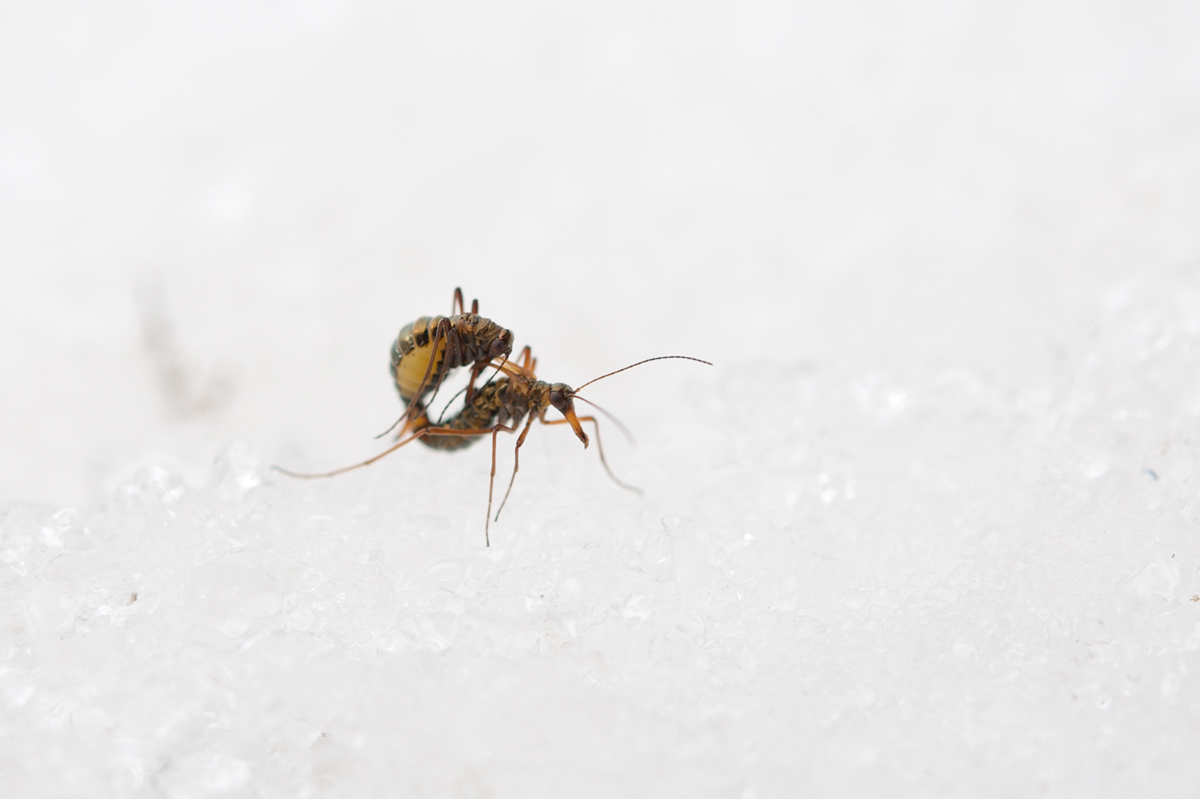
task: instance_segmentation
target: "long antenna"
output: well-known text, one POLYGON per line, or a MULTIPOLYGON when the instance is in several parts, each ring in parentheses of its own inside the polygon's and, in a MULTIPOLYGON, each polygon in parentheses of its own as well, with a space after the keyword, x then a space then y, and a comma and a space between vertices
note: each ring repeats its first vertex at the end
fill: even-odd
MULTIPOLYGON (((490 377, 489 377, 484 381, 484 385, 491 383, 509 361, 508 356, 504 356, 490 377)), ((489 366, 493 364, 490 362, 489 366)))
POLYGON ((468 387, 463 387, 449 399, 443 409, 438 416, 436 424, 441 425, 444 417, 451 404, 460 396, 466 393, 468 387))
POLYGON ((410 410, 406 407, 405 411, 401 415, 389 428, 373 438, 377 439, 381 438, 389 434, 394 429, 403 421, 404 421, 409 414, 410 410))
POLYGON ((574 390, 576 393, 586 386, 608 377, 646 363, 653 361, 667 359, 684 359, 699 362, 708 365, 713 365, 712 363, 701 359, 688 356, 668 355, 670 356, 659 356, 643 360, 593 379, 574 390))
POLYGON ((597 404, 576 394, 571 398, 581 401, 590 405, 598 410, 614 423, 632 446, 636 446, 636 442, 632 434, 623 423, 612 414, 597 404))
MULTIPOLYGON (((448 400, 441 413, 439 414, 437 424, 441 424, 446 412, 454 401, 461 395, 465 394, 470 385, 460 390, 448 400)), ((476 390, 480 390, 490 384, 503 367, 509 361, 506 355, 488 379, 476 390)))

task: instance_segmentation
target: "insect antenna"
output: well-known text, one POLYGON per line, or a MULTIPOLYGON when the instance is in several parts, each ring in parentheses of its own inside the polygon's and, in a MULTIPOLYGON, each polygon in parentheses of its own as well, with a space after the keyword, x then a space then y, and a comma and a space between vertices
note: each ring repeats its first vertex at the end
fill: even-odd
POLYGON ((441 425, 444 417, 451 404, 461 395, 465 394, 467 388, 465 387, 461 389, 449 399, 441 412, 438 416, 437 424, 441 425))
POLYGON ((408 417, 409 412, 407 408, 406 408, 399 418, 386 430, 374 437, 376 440, 387 435, 408 417))
POLYGON ((613 375, 652 361, 667 359, 684 359, 699 362, 708 365, 713 365, 712 363, 701 359, 689 356, 667 355, 669 356, 658 356, 646 359, 606 374, 589 381, 581 386, 575 389, 575 393, 587 386, 613 375))
POLYGON ((495 371, 485 380, 483 385, 490 384, 503 369, 503 367, 510 361, 506 355, 496 366, 495 371))
POLYGON ((636 446, 636 441, 632 434, 624 424, 612 414, 597 404, 574 393, 572 398, 583 402, 590 405, 599 411, 615 424, 632 446, 636 446))
MULTIPOLYGON (((468 390, 469 386, 461 389, 448 400, 441 413, 439 414, 437 424, 442 424, 444 417, 450 406, 459 396, 464 394, 468 390)), ((501 361, 494 372, 484 382, 479 388, 490 384, 503 367, 509 361, 505 356, 501 361)))
MULTIPOLYGON (((376 440, 387 435, 409 416, 411 409, 407 407, 399 418, 386 430, 374 437, 376 440)), ((464 388, 459 391, 450 398, 438 418, 437 424, 441 424, 447 410, 457 397, 463 394, 468 389, 464 388)), ((484 385, 490 383, 503 368, 509 359, 505 356, 497 366, 495 371, 491 375, 485 382, 484 385)), ((431 402, 436 395, 436 388, 434 394, 430 398, 431 402)))

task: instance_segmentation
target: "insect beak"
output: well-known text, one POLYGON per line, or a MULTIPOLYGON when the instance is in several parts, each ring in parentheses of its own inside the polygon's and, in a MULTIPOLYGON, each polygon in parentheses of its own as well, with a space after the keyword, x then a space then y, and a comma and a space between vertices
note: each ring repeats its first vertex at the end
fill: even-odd
POLYGON ((586 449, 589 443, 588 437, 582 429, 581 425, 575 411, 573 404, 569 404, 563 412, 566 419, 577 436, 582 442, 586 449))

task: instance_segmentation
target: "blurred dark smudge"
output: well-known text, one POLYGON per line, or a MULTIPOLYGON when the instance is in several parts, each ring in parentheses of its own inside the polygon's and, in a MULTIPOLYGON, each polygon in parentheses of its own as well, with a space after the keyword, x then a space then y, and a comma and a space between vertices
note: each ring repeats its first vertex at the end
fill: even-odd
POLYGON ((133 293, 142 333, 142 342, 165 414, 171 420, 182 421, 197 417, 219 414, 227 407, 235 384, 231 377, 220 371, 201 378, 197 369, 191 367, 178 344, 175 319, 168 304, 162 272, 157 269, 143 269, 133 275, 133 293))

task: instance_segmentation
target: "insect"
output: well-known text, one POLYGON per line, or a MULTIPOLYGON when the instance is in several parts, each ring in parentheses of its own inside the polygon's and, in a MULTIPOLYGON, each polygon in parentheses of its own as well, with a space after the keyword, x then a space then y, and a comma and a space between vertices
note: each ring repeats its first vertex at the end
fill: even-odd
POLYGON ((713 365, 706 361, 688 356, 660 356, 643 360, 593 379, 574 389, 563 383, 548 383, 537 378, 535 372, 536 362, 527 346, 520 357, 520 363, 507 362, 496 365, 503 376, 485 383, 454 417, 441 424, 432 424, 422 403, 418 399, 413 406, 421 411, 410 418, 399 434, 400 440, 387 450, 363 462, 326 473, 304 474, 273 467, 280 472, 297 478, 325 478, 367 466, 415 440, 437 449, 452 450, 462 449, 487 434, 492 437, 492 452, 487 515, 485 519, 485 543, 489 547, 496 467, 497 436, 501 431, 513 433, 524 423, 514 448, 514 469, 507 489, 496 515, 497 520, 511 492, 519 466, 519 452, 535 419, 546 425, 568 424, 586 449, 591 442, 581 423, 592 423, 601 462, 611 479, 623 488, 639 493, 639 489, 622 482, 613 473, 605 458, 600 438, 598 421, 592 416, 578 416, 574 406, 575 399, 591 404, 611 419, 628 434, 616 419, 579 394, 579 390, 598 381, 651 361, 670 359, 683 359, 713 365), (547 421, 546 412, 552 407, 564 417, 547 421))
POLYGON ((466 313, 461 288, 455 288, 450 316, 422 317, 402 328, 391 348, 390 372, 406 409, 396 423, 381 435, 385 435, 406 419, 413 419, 418 408, 424 411, 423 402, 427 394, 437 391, 448 373, 469 363, 472 368, 466 401, 472 400, 476 379, 492 360, 506 361, 512 350, 513 336, 511 331, 478 314, 478 300, 473 300, 470 314, 466 313))

